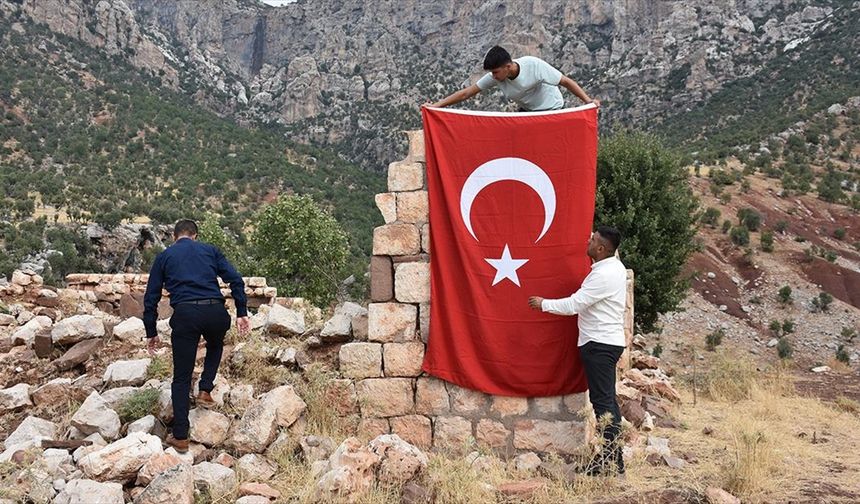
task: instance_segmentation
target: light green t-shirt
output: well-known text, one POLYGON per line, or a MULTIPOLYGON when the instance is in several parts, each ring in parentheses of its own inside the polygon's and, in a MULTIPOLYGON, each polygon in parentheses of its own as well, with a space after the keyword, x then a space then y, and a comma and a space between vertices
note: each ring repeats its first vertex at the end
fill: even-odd
POLYGON ((500 82, 495 80, 490 72, 483 76, 476 84, 482 91, 498 86, 509 100, 515 101, 522 108, 529 111, 551 110, 563 108, 564 102, 558 86, 562 76, 561 72, 540 58, 529 56, 513 59, 519 66, 520 70, 518 75, 514 80, 506 79, 500 82))

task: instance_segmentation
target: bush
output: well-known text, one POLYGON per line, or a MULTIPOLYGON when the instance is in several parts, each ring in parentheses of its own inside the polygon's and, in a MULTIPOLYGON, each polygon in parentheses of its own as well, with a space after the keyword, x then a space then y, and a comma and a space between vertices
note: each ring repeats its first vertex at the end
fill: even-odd
POLYGON ((738 211, 738 218, 740 224, 750 231, 757 231, 761 224, 761 214, 756 210, 752 208, 743 208, 738 211))
POLYGON ((794 332, 795 326, 793 321, 789 319, 785 319, 787 320, 784 320, 782 326, 782 330, 784 334, 789 334, 794 332))
POLYGON ((788 339, 784 336, 779 339, 776 347, 778 355, 780 359, 788 359, 792 357, 793 353, 793 349, 788 339))
POLYGON ((723 234, 728 233, 732 226, 731 221, 727 219, 723 221, 721 228, 721 230, 723 234))
POLYGON ((857 335, 857 331, 853 328, 847 327, 843 327, 841 331, 841 337, 850 344, 857 335))
POLYGON ((839 240, 843 240, 846 234, 846 230, 845 229, 840 227, 840 228, 835 229, 833 233, 834 238, 838 239, 839 240))
POLYGON ((760 239, 761 245, 761 249, 765 252, 773 252, 773 242, 774 244, 773 236, 773 232, 766 231, 761 233, 760 239))
POLYGON ((781 334, 782 327, 781 323, 777 320, 772 320, 769 325, 769 328, 775 337, 779 337, 781 334))
POLYGON ((725 334, 723 329, 721 328, 706 335, 705 341, 706 345, 706 349, 710 351, 715 351, 716 347, 720 345, 725 334))
POLYGON ((781 287, 778 293, 778 300, 783 304, 790 304, 792 301, 792 290, 790 286, 786 285, 781 287))
POLYGON ((702 215, 700 219, 701 223, 715 228, 721 214, 720 210, 716 208, 712 207, 708 207, 702 215))
POLYGON ((689 173, 682 165, 677 155, 663 147, 655 137, 646 134, 625 132, 616 134, 602 141, 598 155, 598 178, 595 215, 596 222, 617 227, 624 237, 620 252, 624 263, 635 271, 636 323, 638 330, 646 332, 653 330, 659 314, 675 309, 683 299, 688 283, 681 273, 688 257, 695 249, 694 237, 697 202, 688 183, 689 173))
POLYGON ((121 403, 117 412, 124 423, 134 421, 150 414, 154 414, 160 393, 160 390, 155 388, 146 388, 135 392, 121 403))
POLYGON ((833 302, 833 296, 826 292, 821 292, 817 297, 812 299, 812 306, 815 311, 827 312, 829 309, 829 305, 833 302))
POLYGON ((653 356, 659 358, 662 354, 664 349, 660 343, 657 343, 654 347, 651 352, 653 356))
POLYGON ((198 240, 208 243, 217 247, 242 275, 248 268, 248 262, 238 242, 238 238, 229 234, 219 223, 217 216, 208 213, 205 218, 200 222, 198 240))
POLYGON ((779 220, 775 225, 774 229, 776 232, 783 233, 787 230, 788 226, 788 222, 784 220, 779 220))
POLYGON ((746 227, 740 226, 736 226, 731 229, 730 234, 730 238, 732 242, 736 245, 740 246, 744 246, 749 244, 749 232, 746 227))
POLYGON ((308 196, 282 196, 277 202, 266 207, 258 214, 250 241, 252 258, 261 276, 266 276, 282 295, 305 297, 318 306, 325 306, 333 300, 339 284, 339 275, 344 268, 349 251, 347 236, 338 223, 330 213, 322 209, 308 196))
POLYGON ((850 364, 850 357, 845 349, 844 345, 840 344, 837 349, 835 355, 836 360, 845 364, 850 364))

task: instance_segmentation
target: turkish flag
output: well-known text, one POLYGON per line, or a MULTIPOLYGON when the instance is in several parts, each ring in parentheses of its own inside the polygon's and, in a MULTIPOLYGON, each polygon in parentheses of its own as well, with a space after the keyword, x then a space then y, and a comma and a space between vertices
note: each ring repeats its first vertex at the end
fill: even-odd
POLYGON ((578 289, 592 265, 585 252, 592 228, 596 183, 597 107, 589 105, 573 109, 528 113, 499 113, 423 108, 430 213, 431 293, 430 336, 422 369, 428 373, 464 387, 502 396, 553 396, 585 391, 587 386, 577 347, 578 332, 576 317, 557 316, 530 309, 527 297, 535 295, 550 298, 567 297, 578 289))

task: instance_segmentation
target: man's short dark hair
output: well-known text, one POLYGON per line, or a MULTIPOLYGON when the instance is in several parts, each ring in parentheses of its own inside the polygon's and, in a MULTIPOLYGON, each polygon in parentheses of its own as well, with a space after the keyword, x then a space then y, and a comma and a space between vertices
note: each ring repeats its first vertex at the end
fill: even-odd
POLYGON ((612 252, 618 249, 621 242, 621 234, 616 228, 608 226, 598 226, 596 231, 612 248, 612 252))
POLYGON ((487 53, 484 60, 483 65, 484 70, 493 70, 513 61, 509 53, 503 48, 499 46, 493 46, 487 53))
POLYGON ((196 223, 192 220, 188 219, 181 219, 177 221, 174 227, 174 237, 183 236, 193 236, 198 234, 198 227, 196 223))

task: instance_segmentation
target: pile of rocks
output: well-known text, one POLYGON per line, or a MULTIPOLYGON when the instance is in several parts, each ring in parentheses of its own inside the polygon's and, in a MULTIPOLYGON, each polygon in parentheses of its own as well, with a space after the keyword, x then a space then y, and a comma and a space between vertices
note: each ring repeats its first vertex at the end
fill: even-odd
POLYGON ((672 405, 681 402, 681 396, 672 384, 671 378, 660 366, 660 359, 636 347, 643 343, 638 335, 634 340, 633 349, 630 353, 631 363, 631 369, 624 372, 616 385, 616 394, 623 417, 639 429, 643 431, 652 431, 655 426, 673 428, 678 426, 671 414, 672 405))

